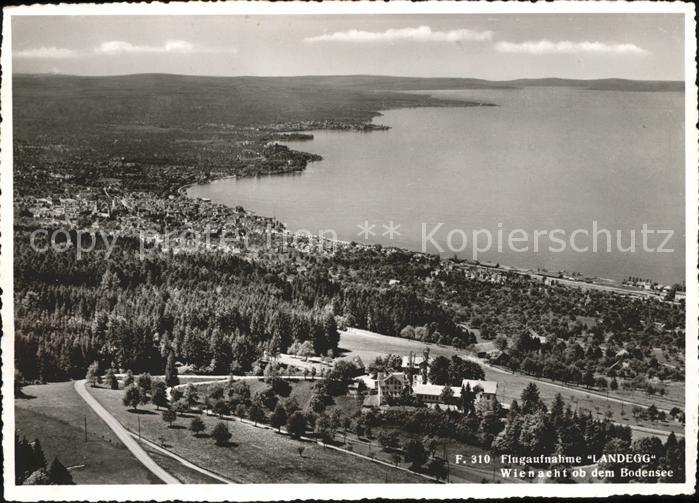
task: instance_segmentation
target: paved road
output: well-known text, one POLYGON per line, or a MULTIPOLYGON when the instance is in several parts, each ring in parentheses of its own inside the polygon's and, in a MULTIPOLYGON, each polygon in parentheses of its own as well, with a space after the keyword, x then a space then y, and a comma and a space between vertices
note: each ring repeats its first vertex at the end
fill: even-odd
POLYGON ((141 463, 165 483, 170 484, 180 484, 180 481, 167 472, 156 463, 150 457, 130 434, 86 389, 85 384, 86 380, 79 380, 74 383, 75 390, 81 397, 94 411, 112 430, 121 441, 141 463))

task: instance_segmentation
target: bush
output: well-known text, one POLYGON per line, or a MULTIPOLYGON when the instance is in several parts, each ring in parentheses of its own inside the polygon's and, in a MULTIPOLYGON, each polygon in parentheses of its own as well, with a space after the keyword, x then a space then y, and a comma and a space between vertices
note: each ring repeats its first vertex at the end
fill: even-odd
POLYGON ((226 445, 233 435, 230 433, 226 424, 222 422, 218 422, 212 431, 212 437, 214 438, 216 445, 221 446, 226 445))
POLYGON ((195 437, 198 437, 200 433, 202 433, 206 429, 205 425, 203 421, 200 417, 195 417, 191 420, 189 428, 193 433, 195 437))

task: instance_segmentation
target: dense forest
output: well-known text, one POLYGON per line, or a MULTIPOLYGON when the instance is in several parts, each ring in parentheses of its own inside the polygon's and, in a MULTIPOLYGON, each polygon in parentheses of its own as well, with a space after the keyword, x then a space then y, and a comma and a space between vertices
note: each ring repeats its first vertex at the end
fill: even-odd
POLYGON ((338 350, 337 321, 350 320, 353 326, 365 327, 396 335, 405 324, 422 325, 468 342, 469 334, 454 323, 454 313, 407 290, 388 290, 366 285, 343 284, 329 278, 323 266, 290 280, 272 266, 221 253, 165 254, 139 258, 137 239, 121 239, 108 259, 105 250, 98 250, 78 260, 75 253, 37 252, 28 245, 28 230, 15 236, 16 366, 26 379, 48 381, 83 377, 90 363, 97 360, 102 368, 112 367, 142 372, 162 373, 168 353, 173 350, 177 358, 202 372, 223 373, 249 371, 264 351, 284 351, 296 341, 311 341, 315 352, 321 355, 338 350))

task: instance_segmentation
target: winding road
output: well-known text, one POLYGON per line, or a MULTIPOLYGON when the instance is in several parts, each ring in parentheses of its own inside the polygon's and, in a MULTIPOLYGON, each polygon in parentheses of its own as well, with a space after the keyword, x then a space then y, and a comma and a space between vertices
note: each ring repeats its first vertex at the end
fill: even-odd
POLYGON ((154 461, 123 426, 86 390, 86 380, 79 380, 74 383, 75 390, 80 396, 109 427, 119 439, 143 465, 166 484, 180 484, 180 481, 167 472, 154 461))

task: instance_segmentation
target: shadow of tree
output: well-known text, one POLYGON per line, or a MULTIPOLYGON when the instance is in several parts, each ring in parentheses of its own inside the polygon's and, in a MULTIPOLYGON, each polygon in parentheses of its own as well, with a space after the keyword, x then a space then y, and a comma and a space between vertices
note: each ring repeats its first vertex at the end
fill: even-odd
POLYGON ((217 442, 214 444, 218 447, 237 447, 240 445, 236 442, 228 441, 224 442, 217 442))
POLYGON ((144 409, 133 409, 133 408, 128 410, 129 413, 141 415, 156 415, 156 412, 144 409))

